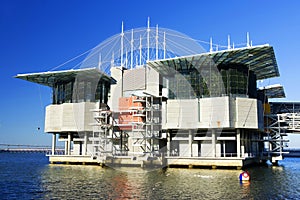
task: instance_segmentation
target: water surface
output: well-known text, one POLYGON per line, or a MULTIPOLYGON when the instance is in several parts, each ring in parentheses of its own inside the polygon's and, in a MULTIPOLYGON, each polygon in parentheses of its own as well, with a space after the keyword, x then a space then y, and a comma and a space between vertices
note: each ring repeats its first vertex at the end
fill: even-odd
POLYGON ((280 162, 280 166, 276 167, 253 167, 248 169, 251 176, 251 182, 242 183, 238 180, 239 170, 186 169, 170 168, 166 170, 158 169, 154 170, 150 170, 138 168, 117 168, 113 169, 96 166, 66 165, 52 165, 48 164, 48 159, 43 154, 37 153, 0 153, 0 194, 2 199, 300 199, 300 158, 287 158, 280 162))

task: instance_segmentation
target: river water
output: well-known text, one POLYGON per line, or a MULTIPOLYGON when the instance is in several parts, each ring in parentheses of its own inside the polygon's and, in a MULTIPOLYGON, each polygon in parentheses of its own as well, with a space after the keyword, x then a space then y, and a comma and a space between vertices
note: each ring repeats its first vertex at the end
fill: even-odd
POLYGON ((208 169, 186 169, 170 168, 165 170, 159 169, 153 170, 137 168, 117 168, 113 169, 96 166, 58 165, 50 165, 46 156, 40 153, 0 153, 0 199, 261 199, 300 199, 300 158, 287 158, 280 162, 278 167, 269 166, 259 167, 252 167, 246 170, 251 174, 251 181, 242 183, 238 179, 241 170, 218 169, 216 170, 208 169))

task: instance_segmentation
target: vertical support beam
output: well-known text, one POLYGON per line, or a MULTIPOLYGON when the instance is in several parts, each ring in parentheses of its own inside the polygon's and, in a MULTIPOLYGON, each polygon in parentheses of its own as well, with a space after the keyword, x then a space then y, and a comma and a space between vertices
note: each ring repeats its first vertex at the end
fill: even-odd
POLYGON ((241 157, 243 157, 244 159, 245 155, 245 132, 242 128, 241 133, 241 157))
POLYGON ((68 155, 68 141, 66 139, 65 141, 64 144, 65 142, 64 149, 64 155, 68 155))
POLYGON ((223 141, 223 157, 226 157, 226 141, 223 141))
POLYGON ((88 138, 87 140, 88 136, 87 138, 87 132, 85 132, 84 137, 84 150, 83 155, 87 155, 87 146, 88 138))
POLYGON ((192 157, 193 157, 193 151, 192 146, 193 138, 193 134, 192 130, 189 130, 189 156, 192 157))
POLYGON ((252 150, 251 137, 252 134, 247 133, 249 134, 247 134, 248 138, 247 136, 248 140, 248 156, 252 156, 252 150))
POLYGON ((170 130, 167 130, 167 156, 170 156, 171 148, 171 134, 170 130))
POLYGON ((67 146, 67 155, 70 155, 71 151, 71 134, 69 131, 68 135, 67 146))
POLYGON ((237 129, 236 139, 237 145, 237 156, 239 159, 241 152, 241 150, 240 152, 241 148, 241 140, 240 133, 240 129, 237 129))
POLYGON ((53 133, 52 136, 52 155, 55 155, 56 145, 56 133, 53 133))
POLYGON ((212 131, 212 157, 216 157, 216 129, 215 129, 210 130, 212 131))

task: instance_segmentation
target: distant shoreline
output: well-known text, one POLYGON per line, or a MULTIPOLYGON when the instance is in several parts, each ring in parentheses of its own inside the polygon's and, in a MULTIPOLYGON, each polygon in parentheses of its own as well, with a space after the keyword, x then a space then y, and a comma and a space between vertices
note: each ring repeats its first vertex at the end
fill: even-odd
POLYGON ((291 148, 289 149, 285 149, 283 150, 289 152, 289 153, 282 155, 285 157, 297 157, 295 158, 300 157, 300 148, 291 148))

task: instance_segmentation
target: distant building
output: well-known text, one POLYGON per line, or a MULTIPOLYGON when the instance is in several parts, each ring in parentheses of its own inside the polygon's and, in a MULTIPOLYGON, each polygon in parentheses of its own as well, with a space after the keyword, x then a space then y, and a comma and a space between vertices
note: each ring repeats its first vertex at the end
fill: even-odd
MULTIPOLYGON (((182 34, 168 29, 150 28, 149 23, 147 28, 128 31, 112 37, 102 43, 91 52, 84 61, 80 69, 76 69, 16 75, 17 78, 52 87, 52 104, 46 107, 45 132, 52 134, 52 154, 48 156, 51 163, 95 163, 109 165, 117 164, 132 165, 176 165, 224 167, 241 167, 248 164, 270 160, 275 163, 282 158, 286 131, 277 132, 280 121, 275 120, 276 127, 269 126, 272 113, 268 99, 286 97, 280 84, 257 89, 257 81, 280 76, 272 45, 253 46, 248 43, 246 47, 234 48, 229 44, 227 49, 220 50, 210 42, 210 52, 204 52, 198 43, 182 34), (56 141, 65 141, 65 155, 55 155, 56 141)), ((280 129, 288 130, 287 126, 280 129)))

